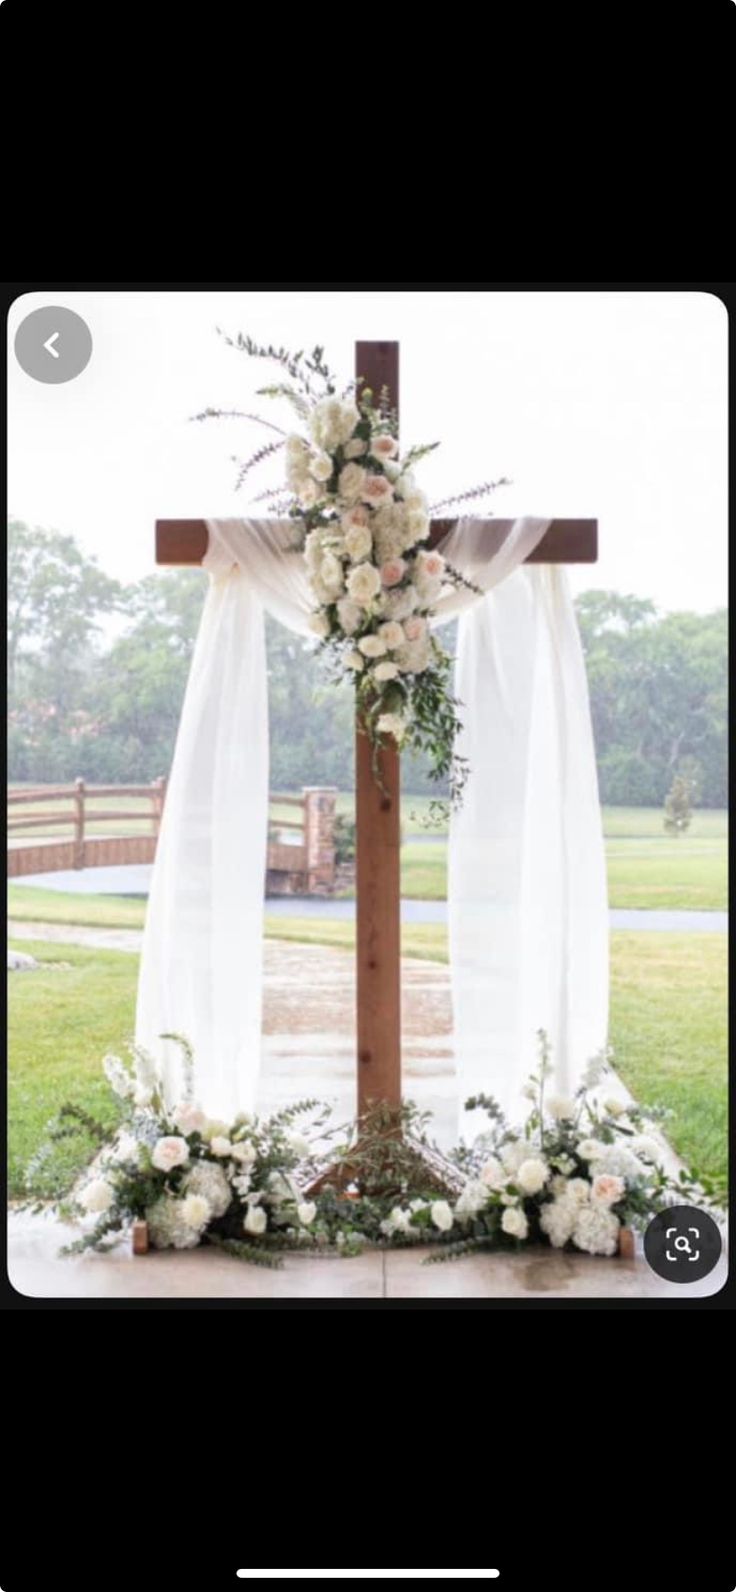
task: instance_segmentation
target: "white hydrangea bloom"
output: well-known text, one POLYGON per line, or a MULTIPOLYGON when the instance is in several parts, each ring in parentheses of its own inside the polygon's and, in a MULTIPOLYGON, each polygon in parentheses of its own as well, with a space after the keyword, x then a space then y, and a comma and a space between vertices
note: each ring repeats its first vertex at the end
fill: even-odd
POLYGON ((182 1189, 185 1194, 195 1194, 205 1199, 210 1207, 214 1218, 218 1218, 225 1214, 231 1202, 231 1189, 224 1171, 218 1164, 201 1159, 196 1161, 183 1180, 182 1189))
POLYGON ((606 1205, 599 1202, 590 1202, 578 1208, 575 1224, 572 1235, 573 1242, 578 1249, 593 1254, 613 1255, 617 1251, 620 1226, 619 1220, 606 1205))

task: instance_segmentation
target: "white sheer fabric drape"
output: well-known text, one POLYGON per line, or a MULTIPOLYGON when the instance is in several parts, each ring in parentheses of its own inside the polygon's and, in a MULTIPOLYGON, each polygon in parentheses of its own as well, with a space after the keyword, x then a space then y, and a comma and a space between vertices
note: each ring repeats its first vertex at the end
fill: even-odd
MULTIPOLYGON (((461 750, 472 768, 463 806, 452 820, 450 840, 449 921, 461 1134, 485 1123, 462 1112, 462 1101, 472 1092, 494 1093, 511 1115, 518 1114, 521 1088, 535 1060, 535 1029, 545 1027, 554 1046, 555 1088, 572 1089, 588 1056, 604 1042, 607 1016, 607 921, 602 841, 584 665, 564 572, 547 566, 520 567, 550 522, 545 520, 496 521, 490 531, 465 518, 446 537, 440 549, 450 562, 488 595, 451 591, 439 606, 437 624, 460 613, 456 692, 463 704, 461 750)), ((303 636, 313 604, 303 558, 294 551, 291 521, 208 521, 210 543, 204 564, 211 578, 184 702, 148 905, 139 985, 136 1036, 162 1063, 168 1101, 179 1098, 181 1083, 178 1049, 160 1035, 183 1032, 195 1048, 195 1094, 208 1113, 226 1118, 254 1107, 260 1071, 263 895, 267 845, 268 725, 263 609, 303 636)))
POLYGON ((552 1047, 549 1093, 570 1094, 579 1082, 586 1062, 606 1041, 608 1018, 608 922, 606 873, 587 682, 579 635, 565 569, 549 565, 520 565, 547 529, 548 520, 523 520, 497 523, 490 533, 467 521, 453 530, 440 546, 445 557, 488 593, 481 601, 455 593, 438 617, 460 610, 455 682, 463 726, 457 750, 468 759, 470 772, 462 806, 450 818, 448 918, 460 1137, 470 1138, 488 1123, 482 1112, 465 1113, 463 1100, 482 1091, 495 1097, 511 1121, 522 1119, 530 1106, 521 1093, 538 1060, 538 1029, 545 1029, 552 1047), (497 539, 498 551, 487 563, 488 535, 497 539))

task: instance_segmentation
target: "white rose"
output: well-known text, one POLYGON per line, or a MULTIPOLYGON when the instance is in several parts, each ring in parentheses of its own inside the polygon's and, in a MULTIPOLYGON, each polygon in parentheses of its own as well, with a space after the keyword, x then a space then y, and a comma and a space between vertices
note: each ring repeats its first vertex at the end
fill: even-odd
POLYGON ((180 1165, 185 1164, 189 1157, 188 1147, 184 1138, 176 1136, 163 1136, 157 1140, 152 1153, 152 1165, 161 1171, 168 1172, 180 1165))
POLYGON ((586 1161, 593 1161, 604 1155, 607 1147, 601 1142, 593 1138, 583 1139, 578 1142, 577 1149, 579 1156, 586 1161))
POLYGON ((480 1171, 480 1179, 488 1188, 497 1188, 503 1186, 505 1179, 505 1175, 500 1162, 496 1157, 490 1157, 484 1164, 480 1171))
POLYGON ((232 1158, 243 1165, 249 1167, 253 1165, 257 1158, 257 1153, 252 1143, 245 1141, 240 1141, 232 1144, 230 1153, 232 1158))
POLYGON ((378 634, 383 640, 386 646, 389 650, 394 649, 402 645, 406 639, 402 625, 394 620, 389 620, 379 627, 378 634))
POLYGON ((509 1207, 504 1210, 501 1222, 502 1230, 511 1236, 521 1240, 525 1239, 528 1234, 528 1223, 525 1213, 518 1207, 509 1207))
POLYGON ((201 1130, 202 1137, 208 1140, 218 1136, 229 1137, 230 1129, 229 1124, 217 1119, 206 1119, 203 1127, 201 1130))
POLYGON ((195 1104, 188 1102, 181 1102, 174 1110, 172 1114, 172 1120, 185 1136, 196 1132, 201 1133, 206 1121, 205 1113, 195 1104))
POLYGON ((385 641, 378 635, 370 634, 361 638, 358 643, 358 648, 365 657, 375 658, 383 656, 387 650, 385 641))
POLYGON ((181 1202, 181 1216, 186 1225, 193 1229, 202 1229, 210 1219, 211 1209, 209 1202, 201 1195, 189 1194, 181 1202))
POLYGON ((549 1174, 548 1168, 545 1162, 540 1159, 532 1158, 524 1161, 519 1167, 515 1180, 525 1193, 532 1195, 538 1192, 544 1185, 549 1174))
POLYGON ((441 1231, 447 1231, 452 1227, 454 1218, 452 1210, 447 1201, 433 1201, 431 1208, 431 1218, 434 1225, 441 1231))
POLYGON ((352 635, 362 621, 362 610, 358 604, 348 597, 339 599, 337 606, 338 618, 342 631, 347 635, 352 635))
POLYGON ((345 655, 343 660, 345 668, 358 672, 362 671, 365 667, 365 660, 360 652, 353 650, 345 655))
POLYGON ((95 1179, 86 1186, 78 1195, 78 1201, 88 1213, 101 1213, 109 1209, 113 1201, 114 1196, 112 1187, 106 1179, 95 1179))
POLYGON ((372 538, 370 530, 366 527, 358 526, 353 526, 345 532, 345 550, 355 562, 368 558, 372 549, 372 538))
POLYGON ((564 1097, 552 1097, 545 1103, 547 1113, 555 1120, 565 1121, 574 1119, 576 1112, 576 1107, 575 1102, 564 1097))
POLYGON ((362 492, 366 474, 365 470, 355 462, 350 462, 343 467, 338 478, 338 488, 340 496, 347 502, 357 502, 362 492))
POLYGON ((215 1156, 223 1158, 229 1156, 233 1147, 229 1137, 217 1135, 210 1140, 210 1150, 215 1156))
POLYGON ((310 473, 317 482, 325 482, 329 480, 333 472, 333 466, 331 458, 326 452, 321 451, 311 458, 309 466, 310 473))
POLYGON ((398 743, 404 738, 408 726, 401 716, 393 713, 380 714, 377 721, 377 728, 379 733, 390 734, 398 743))
POLYGON ((302 1226, 309 1226, 315 1218, 317 1207, 314 1202, 305 1202, 297 1205, 297 1215, 302 1226))
POLYGON ((398 666, 394 663, 390 661, 386 661, 377 664, 373 671, 373 678, 378 682, 383 683, 397 677, 399 672, 398 666))
POLYGON ((393 486, 383 474, 379 474, 363 472, 364 478, 360 492, 360 496, 363 502, 371 506, 377 506, 391 500, 393 495, 393 486))
POLYGON ((329 622, 325 615, 321 613, 314 613, 309 616, 308 621, 309 627, 313 634, 324 640, 330 633, 330 627, 329 622))
POLYGON ((302 1134, 294 1132, 287 1135, 287 1142, 290 1149, 293 1153, 301 1157, 307 1156, 310 1152, 310 1141, 302 1134))
POLYGON ((604 1108, 609 1115, 615 1118, 625 1114, 627 1109, 626 1104, 615 1098, 607 1098, 604 1102, 604 1108))
POLYGON ((297 492, 301 505, 306 508, 314 506, 320 499, 323 495, 323 489, 315 482, 313 478, 308 478, 299 484, 297 492))
POLYGON ((381 581, 379 572, 371 563, 362 563, 353 568, 348 576, 347 585, 348 596, 363 607, 367 607, 377 595, 381 588, 381 581))
POLYGON ((259 1205, 250 1205, 244 1220, 244 1230, 250 1234, 259 1235, 265 1231, 267 1226, 267 1212, 259 1205))

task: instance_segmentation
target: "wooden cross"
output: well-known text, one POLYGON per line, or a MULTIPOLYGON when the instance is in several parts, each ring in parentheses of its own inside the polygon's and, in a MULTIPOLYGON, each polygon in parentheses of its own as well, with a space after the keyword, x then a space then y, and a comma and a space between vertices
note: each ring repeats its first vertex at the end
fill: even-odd
MULTIPOLYGON (((380 786, 373 773, 371 741, 356 722, 355 789, 356 793, 357 981, 357 1112, 362 1115, 370 1102, 382 1101, 395 1108, 401 1101, 400 868, 400 756, 396 744, 391 739, 379 755, 380 786)), ((526 561, 542 563, 594 563, 597 558, 597 520, 554 520, 526 561)), ((156 525, 156 557, 158 565, 191 566, 200 564, 207 550, 208 534, 204 520, 157 520, 156 525)), ((356 347, 356 380, 377 395, 387 387, 390 405, 399 411, 399 344, 395 342, 357 342, 356 347)), ((456 522, 432 519, 427 546, 435 546, 456 522)))

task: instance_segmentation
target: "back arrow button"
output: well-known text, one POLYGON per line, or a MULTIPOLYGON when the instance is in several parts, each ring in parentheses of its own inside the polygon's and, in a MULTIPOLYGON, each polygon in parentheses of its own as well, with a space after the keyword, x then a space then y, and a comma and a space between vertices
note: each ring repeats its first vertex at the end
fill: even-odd
POLYGON ((52 345, 58 340, 59 332, 55 332, 44 342, 43 346, 54 358, 58 359, 60 356, 58 351, 52 345))

